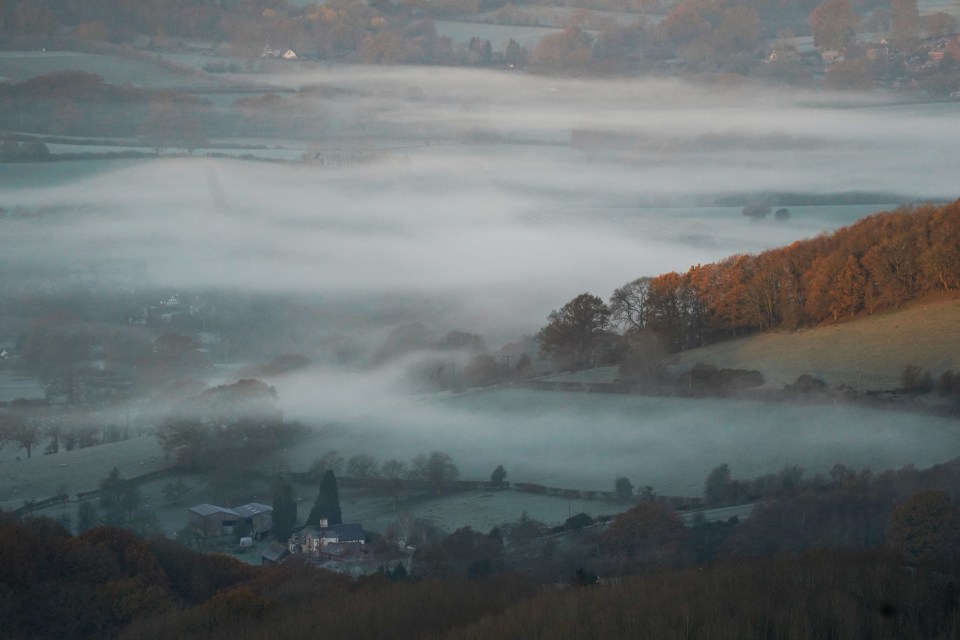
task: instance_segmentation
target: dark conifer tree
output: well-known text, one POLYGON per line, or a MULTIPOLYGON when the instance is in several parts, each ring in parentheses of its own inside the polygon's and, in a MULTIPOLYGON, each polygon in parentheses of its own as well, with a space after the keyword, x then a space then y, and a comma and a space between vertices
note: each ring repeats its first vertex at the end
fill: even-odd
POLYGON ((323 475, 316 500, 307 520, 307 525, 318 525, 321 519, 326 518, 329 525, 342 524, 342 515, 340 506, 338 485, 333 470, 327 470, 323 475))
POLYGON ((279 478, 274 485, 273 517, 272 533, 277 541, 285 542, 289 539, 296 527, 297 517, 297 507, 292 486, 288 481, 279 478))

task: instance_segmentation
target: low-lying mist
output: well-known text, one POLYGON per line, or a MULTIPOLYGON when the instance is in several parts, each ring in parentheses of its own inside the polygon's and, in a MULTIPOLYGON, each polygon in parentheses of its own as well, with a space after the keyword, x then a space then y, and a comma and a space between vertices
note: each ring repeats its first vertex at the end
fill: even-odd
MULTIPOLYGON (((188 157, 132 162, 59 162, 31 165, 29 180, 21 167, 0 176, 0 261, 7 296, 110 291, 110 269, 126 291, 226 291, 234 295, 285 295, 323 313, 287 318, 297 338, 276 348, 309 356, 318 368, 276 383, 285 413, 313 424, 340 423, 330 446, 394 458, 430 448, 449 448, 468 473, 488 473, 505 449, 532 481, 557 482, 572 468, 602 489, 619 473, 669 492, 688 492, 692 484, 672 471, 681 458, 706 468, 744 453, 745 473, 809 460, 869 464, 865 442, 882 442, 877 464, 934 461, 943 442, 922 436, 906 447, 909 420, 842 409, 822 410, 808 420, 805 409, 639 399, 550 396, 501 391, 441 401, 409 396, 400 362, 377 367, 339 367, 331 346, 343 341, 371 354, 397 325, 420 322, 438 335, 455 329, 482 334, 490 348, 534 334, 550 312, 585 290, 605 298, 626 281, 746 252, 754 252, 827 231, 902 200, 956 198, 956 172, 950 161, 960 132, 956 104, 898 105, 867 98, 734 87, 706 89, 667 80, 578 81, 461 70, 331 67, 313 73, 271 76, 268 81, 293 90, 313 85, 330 133, 324 140, 270 140, 270 144, 304 151, 363 150, 371 160, 339 167, 188 157), (740 210, 756 200, 792 209, 789 221, 749 221, 740 210), (530 410, 514 393, 536 403, 549 402, 549 410, 530 410), (839 437, 830 425, 853 425, 839 437)), ((264 353, 278 337, 264 325, 258 339, 264 353)))
POLYGON ((352 376, 335 369, 317 369, 274 381, 288 417, 306 419, 322 414, 330 420, 320 438, 290 453, 293 468, 306 468, 325 451, 337 450, 343 455, 371 454, 381 460, 395 458, 405 462, 421 452, 439 449, 450 453, 466 478, 485 479, 497 464, 504 464, 514 482, 532 482, 565 488, 612 490, 616 476, 629 477, 635 485, 649 484, 664 495, 699 495, 709 469, 728 461, 737 477, 752 477, 798 464, 810 474, 826 474, 835 463, 878 470, 912 464, 923 467, 944 461, 945 452, 954 451, 957 434, 955 421, 913 414, 874 410, 856 406, 809 406, 715 399, 685 399, 508 389, 483 390, 453 395, 410 396, 396 392, 403 383, 399 370, 384 370, 373 376, 352 376))

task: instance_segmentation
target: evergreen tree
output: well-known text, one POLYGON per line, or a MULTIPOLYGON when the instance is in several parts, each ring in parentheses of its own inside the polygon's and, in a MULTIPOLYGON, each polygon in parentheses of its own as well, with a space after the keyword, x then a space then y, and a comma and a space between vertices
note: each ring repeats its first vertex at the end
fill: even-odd
POLYGON ((273 513, 272 533, 278 541, 285 542, 290 538, 296 526, 297 518, 297 507, 292 486, 288 481, 278 478, 274 486, 273 513))
POLYGON ((316 500, 307 520, 307 525, 318 525, 321 519, 326 518, 329 525, 342 524, 342 516, 339 499, 339 490, 334 472, 328 469, 323 475, 316 500))
POLYGON ((491 485, 498 487, 502 487, 504 483, 507 476, 507 472, 502 465, 498 465, 495 470, 491 473, 490 480, 491 485))

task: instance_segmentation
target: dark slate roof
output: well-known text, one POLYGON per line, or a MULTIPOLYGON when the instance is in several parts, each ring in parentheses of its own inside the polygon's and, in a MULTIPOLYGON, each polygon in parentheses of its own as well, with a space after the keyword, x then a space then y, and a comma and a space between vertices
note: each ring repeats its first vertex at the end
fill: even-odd
POLYGON ((329 525, 324 531, 335 534, 339 542, 365 541, 366 533, 358 522, 348 524, 329 525))
POLYGON ((233 510, 226 508, 204 503, 190 508, 189 511, 203 517, 209 516, 218 513, 224 513, 230 515, 237 516, 238 514, 233 510))
POLYGON ((288 555, 289 551, 287 547, 279 543, 273 543, 261 553, 261 557, 269 561, 278 561, 288 555))

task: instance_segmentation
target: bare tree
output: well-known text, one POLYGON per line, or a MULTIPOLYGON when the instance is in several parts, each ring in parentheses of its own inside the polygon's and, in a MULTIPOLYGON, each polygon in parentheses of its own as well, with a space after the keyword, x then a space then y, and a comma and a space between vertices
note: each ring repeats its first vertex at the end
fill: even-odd
POLYGON ((347 462, 346 475, 359 478, 369 478, 378 476, 377 463, 374 457, 366 454, 360 454, 352 456, 347 462))
POLYGON ((613 324, 622 330, 637 329, 642 329, 646 327, 648 319, 649 293, 651 277, 641 277, 626 284, 615 290, 611 296, 609 305, 611 313, 610 319, 613 324))

